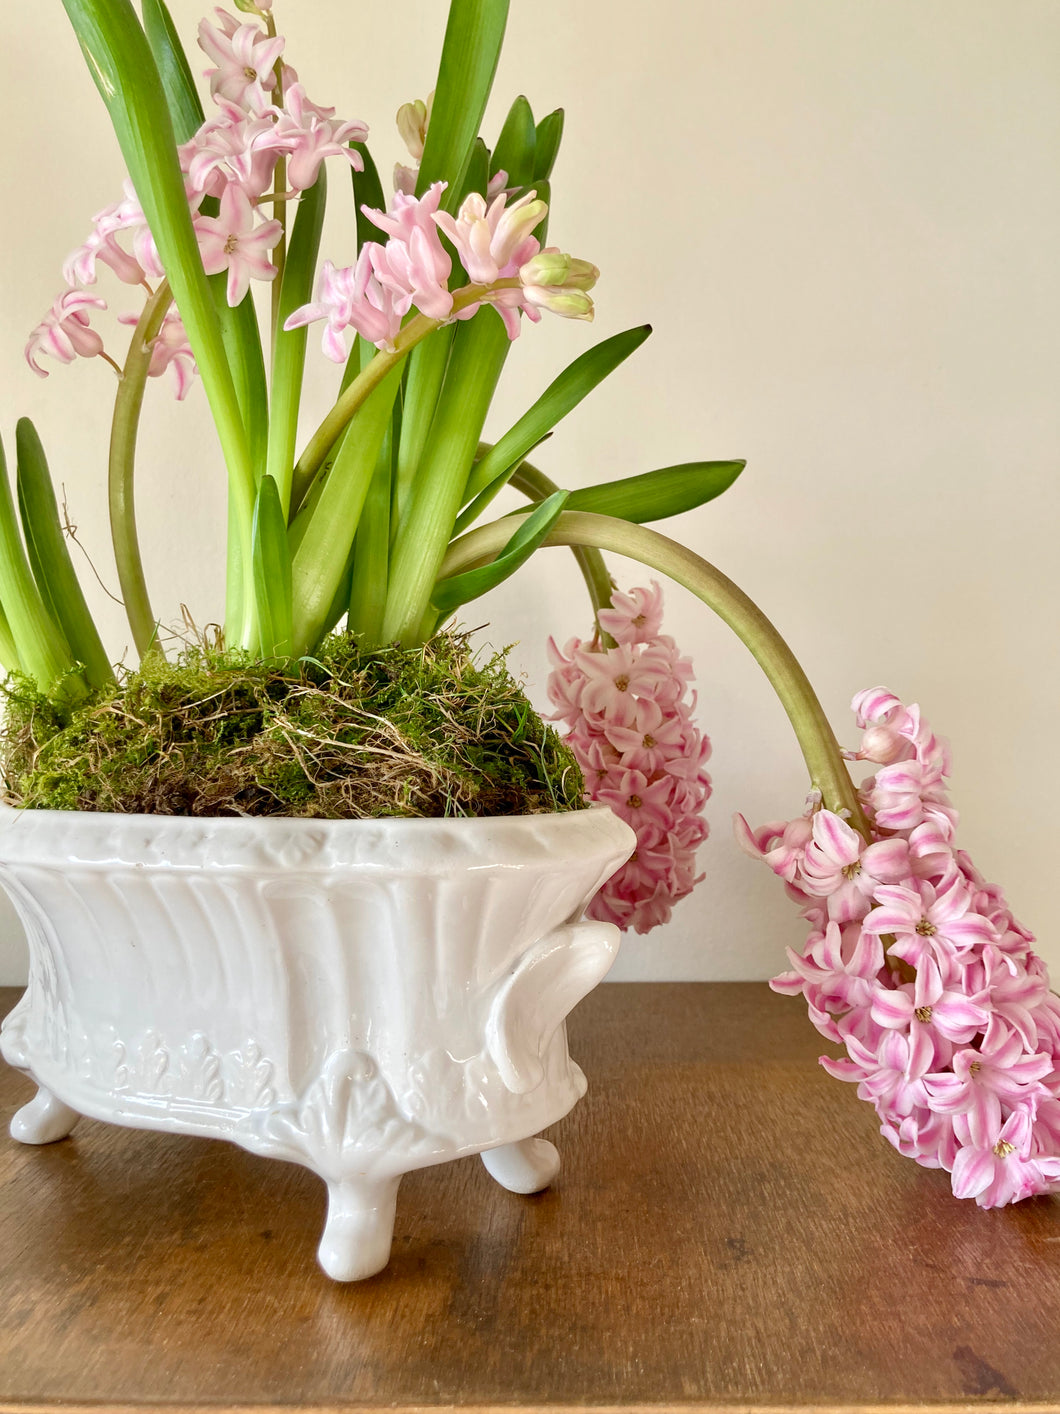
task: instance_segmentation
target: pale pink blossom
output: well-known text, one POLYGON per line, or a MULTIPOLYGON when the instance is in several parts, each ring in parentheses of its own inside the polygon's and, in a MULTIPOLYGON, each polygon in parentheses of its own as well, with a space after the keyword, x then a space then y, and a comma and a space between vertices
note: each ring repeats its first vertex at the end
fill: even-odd
POLYGON ((753 832, 742 815, 736 814, 734 824, 737 841, 749 856, 762 859, 772 871, 789 884, 794 884, 801 876, 804 857, 813 835, 813 820, 805 815, 788 822, 776 822, 763 827, 757 832, 753 832))
POLYGON ((329 156, 342 156, 355 171, 363 171, 363 158, 349 146, 350 142, 364 142, 368 135, 367 125, 356 120, 337 121, 331 116, 332 110, 323 110, 310 103, 301 84, 296 82, 285 91, 283 108, 271 109, 276 119, 273 141, 287 156, 287 184, 295 191, 304 191, 316 182, 321 164, 329 156))
POLYGON ((235 102, 220 100, 221 115, 205 122, 187 143, 178 150, 182 168, 186 172, 192 192, 220 198, 229 183, 237 183, 251 201, 257 201, 271 189, 277 161, 285 149, 273 117, 266 115, 251 116, 235 102))
POLYGON ((323 318, 327 321, 323 336, 323 352, 335 362, 344 363, 349 355, 344 335, 349 327, 380 348, 390 347, 401 327, 403 300, 396 297, 396 292, 378 281, 373 273, 371 242, 362 246, 356 266, 337 268, 329 261, 324 261, 319 278, 315 301, 295 311, 286 321, 284 327, 289 330, 323 318))
POLYGON ((1028 1138, 1032 1121, 1026 1109, 1012 1111, 993 1143, 980 1147, 970 1142, 959 1149, 954 1158, 952 1172, 953 1192, 959 1198, 972 1198, 983 1208, 997 1207, 1039 1194, 1057 1191, 1060 1186, 1060 1158, 1053 1156, 1032 1157, 1028 1151, 1028 1138))
POLYGON ((71 285, 91 285, 97 277, 96 265, 101 259, 124 283, 139 284, 145 279, 161 279, 164 273, 144 214, 130 182, 125 178, 123 199, 99 211, 93 219, 93 230, 86 242, 68 257, 63 266, 64 279, 71 285), (119 232, 132 241, 132 254, 116 240, 119 232))
MULTIPOLYGON (((175 395, 178 400, 183 400, 190 389, 197 370, 194 357, 183 322, 176 309, 171 307, 167 312, 160 330, 151 346, 151 357, 148 370, 148 377, 160 377, 168 369, 172 369, 175 395)), ((136 314, 119 315, 119 323, 135 326, 140 318, 136 314)))
POLYGON ((547 206, 532 190, 508 207, 506 193, 497 196, 488 205, 480 194, 472 193, 464 200, 455 218, 447 212, 435 212, 433 219, 452 243, 472 284, 492 285, 500 278, 513 276, 537 251, 538 243, 531 234, 547 213, 547 206))
POLYGON ((866 802, 879 828, 896 831, 911 830, 925 821, 934 821, 940 828, 952 831, 957 822, 956 813, 948 803, 941 788, 941 777, 935 768, 913 759, 882 767, 877 773, 865 795, 866 802))
POLYGON ((66 365, 79 357, 92 357, 101 354, 104 348, 102 338, 90 326, 88 310, 107 308, 106 301, 80 290, 68 290, 57 298, 44 318, 31 333, 25 349, 25 356, 31 368, 41 377, 46 377, 49 372, 36 361, 40 355, 50 355, 66 365))
POLYGON ((446 184, 438 181, 419 199, 396 193, 389 211, 385 213, 365 208, 365 214, 390 237, 385 246, 370 243, 373 272, 380 283, 391 288, 404 304, 403 313, 413 305, 429 318, 445 320, 450 316, 453 300, 447 285, 453 264, 442 246, 434 220, 446 184))
POLYGON ((611 608, 600 608, 597 617, 601 629, 612 636, 617 643, 638 643, 649 642, 660 634, 663 609, 662 592, 658 581, 652 581, 650 588, 635 588, 626 594, 616 590, 612 595, 611 608))
POLYGON ((662 599, 657 584, 653 590, 612 597, 612 613, 620 634, 627 640, 607 650, 572 639, 562 652, 551 638, 547 647, 552 665, 548 688, 556 718, 568 723, 567 741, 583 771, 588 798, 611 806, 637 832, 637 849, 629 861, 607 881, 589 908, 590 916, 642 933, 669 920, 674 903, 689 893, 699 878, 695 869, 695 851, 709 833, 701 813, 712 788, 705 768, 710 743, 694 724, 687 696, 691 667, 671 639, 660 633, 662 599), (652 618, 633 625, 643 606, 650 606, 652 618))
POLYGON ((216 10, 221 22, 217 28, 204 19, 199 23, 198 44, 217 67, 203 72, 209 78, 211 94, 216 98, 228 100, 254 113, 262 113, 269 105, 268 92, 275 87, 276 79, 273 69, 284 49, 285 41, 281 36, 269 37, 254 23, 240 23, 221 10, 216 10))
POLYGON ((247 294, 251 279, 272 280, 278 271, 267 255, 280 239, 283 227, 277 220, 258 221, 254 205, 241 188, 233 183, 225 187, 217 217, 197 215, 194 225, 204 268, 208 275, 228 270, 227 300, 230 306, 236 307, 247 294))
POLYGON ((863 919, 864 930, 878 934, 892 934, 895 940, 890 947, 891 954, 916 967, 929 958, 940 965, 946 978, 953 975, 954 967, 969 950, 996 941, 996 932, 988 920, 971 911, 972 895, 963 877, 956 871, 937 887, 919 880, 905 884, 881 884, 874 893, 879 905, 863 919))
POLYGON ((924 1080, 932 1108, 941 1113, 964 1115, 970 1142, 978 1147, 988 1147, 996 1142, 1003 1123, 1002 1100, 1007 1106, 1049 1096, 1048 1092, 1039 1082, 1053 1070, 1052 1056, 1025 1053, 1020 1036, 1011 1032, 993 1047, 963 1048, 954 1053, 948 1071, 928 1074, 924 1080))
POLYGON ((989 990, 985 987, 968 996, 961 988, 945 989, 937 963, 929 957, 918 967, 915 983, 894 987, 879 986, 872 994, 870 1008, 873 1020, 887 1029, 901 1029, 928 1026, 951 1042, 967 1044, 988 1026, 993 1005, 989 990))
POLYGON ((812 838, 802 859, 800 885, 809 895, 827 898, 829 916, 841 923, 864 917, 869 910, 875 891, 881 883, 897 881, 906 877, 909 869, 908 844, 902 839, 882 840, 868 846, 850 825, 833 812, 821 809, 812 818, 812 838))

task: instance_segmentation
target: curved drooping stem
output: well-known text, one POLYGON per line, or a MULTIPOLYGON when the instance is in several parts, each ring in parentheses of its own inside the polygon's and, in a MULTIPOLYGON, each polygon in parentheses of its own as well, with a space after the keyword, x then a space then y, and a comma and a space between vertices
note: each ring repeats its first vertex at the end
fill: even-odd
MULTIPOLYGON (((761 666, 784 707, 796 733, 814 788, 820 791, 825 808, 846 813, 852 826, 869 840, 869 828, 833 732, 822 707, 800 664, 777 630, 752 600, 718 569, 681 544, 649 528, 604 515, 578 511, 562 513, 544 542, 545 546, 589 546, 619 554, 653 567, 691 591, 733 629, 761 666)), ((519 519, 511 516, 469 532, 450 546, 438 578, 457 574, 492 560, 508 541, 519 519)))
POLYGON ((152 354, 152 345, 159 332, 172 299, 168 283, 164 280, 146 303, 135 329, 118 387, 111 430, 108 471, 108 494, 112 541, 124 606, 136 648, 141 658, 152 652, 161 652, 157 631, 157 621, 152 610, 145 580, 136 526, 133 488, 137 431, 152 354))

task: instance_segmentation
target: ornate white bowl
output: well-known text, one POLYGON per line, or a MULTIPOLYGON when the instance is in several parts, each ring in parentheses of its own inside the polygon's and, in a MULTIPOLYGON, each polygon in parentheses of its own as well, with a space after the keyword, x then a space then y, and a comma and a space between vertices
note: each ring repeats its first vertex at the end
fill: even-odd
POLYGON ((583 1074, 568 1055, 564 1017, 610 968, 619 942, 616 928, 580 918, 585 904, 634 848, 634 833, 606 808, 561 814, 481 819, 341 821, 165 817, 0 809, 0 875, 25 925, 30 951, 30 984, 0 1033, 2 1056, 37 1082, 39 1094, 12 1119, 11 1134, 25 1143, 47 1143, 68 1135, 80 1114, 124 1125, 229 1139, 257 1153, 303 1163, 329 1185, 328 1217, 318 1256, 327 1274, 341 1281, 368 1277, 388 1262, 398 1186, 403 1173, 478 1151, 500 1183, 522 1193, 546 1187, 559 1167, 554 1147, 532 1136, 567 1113, 586 1088, 583 1074))

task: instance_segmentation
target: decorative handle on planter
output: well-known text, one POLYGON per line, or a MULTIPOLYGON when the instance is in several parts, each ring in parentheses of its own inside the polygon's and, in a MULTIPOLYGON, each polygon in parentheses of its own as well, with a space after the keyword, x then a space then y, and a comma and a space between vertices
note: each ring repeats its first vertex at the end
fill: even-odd
POLYGON ((619 931, 613 924, 586 920, 558 927, 530 948, 500 987, 492 1003, 486 1026, 486 1046, 507 1088, 515 1094, 529 1093, 545 1078, 542 1059, 555 1032, 572 1009, 609 971, 618 949, 619 931))

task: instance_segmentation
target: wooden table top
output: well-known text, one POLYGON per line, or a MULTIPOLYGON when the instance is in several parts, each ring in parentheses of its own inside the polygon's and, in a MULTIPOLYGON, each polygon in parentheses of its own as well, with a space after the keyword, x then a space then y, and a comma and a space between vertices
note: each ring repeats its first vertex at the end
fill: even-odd
MULTIPOLYGON (((562 1149, 565 1169, 549 1193, 522 1199, 496 1186, 475 1158, 413 1173, 401 1184, 392 1264, 378 1278, 345 1287, 327 1281, 313 1259, 324 1212, 325 1186, 306 1170, 254 1156, 228 1144, 82 1122, 72 1139, 37 1150, 0 1138, 0 1410, 251 1410, 651 1408, 655 1410, 1060 1409, 1060 1201, 1047 1197, 990 1213, 951 1198, 947 1177, 899 1158, 878 1135, 871 1110, 815 1064, 822 1046, 797 1002, 773 996, 763 984, 606 984, 570 1020, 571 1049, 589 1074, 590 1094, 549 1134, 562 1149)), ((27 1080, 0 1065, 0 1114, 4 1119, 32 1092, 27 1080)), ((8 1011, 18 992, 0 989, 0 1013, 8 1011)))

